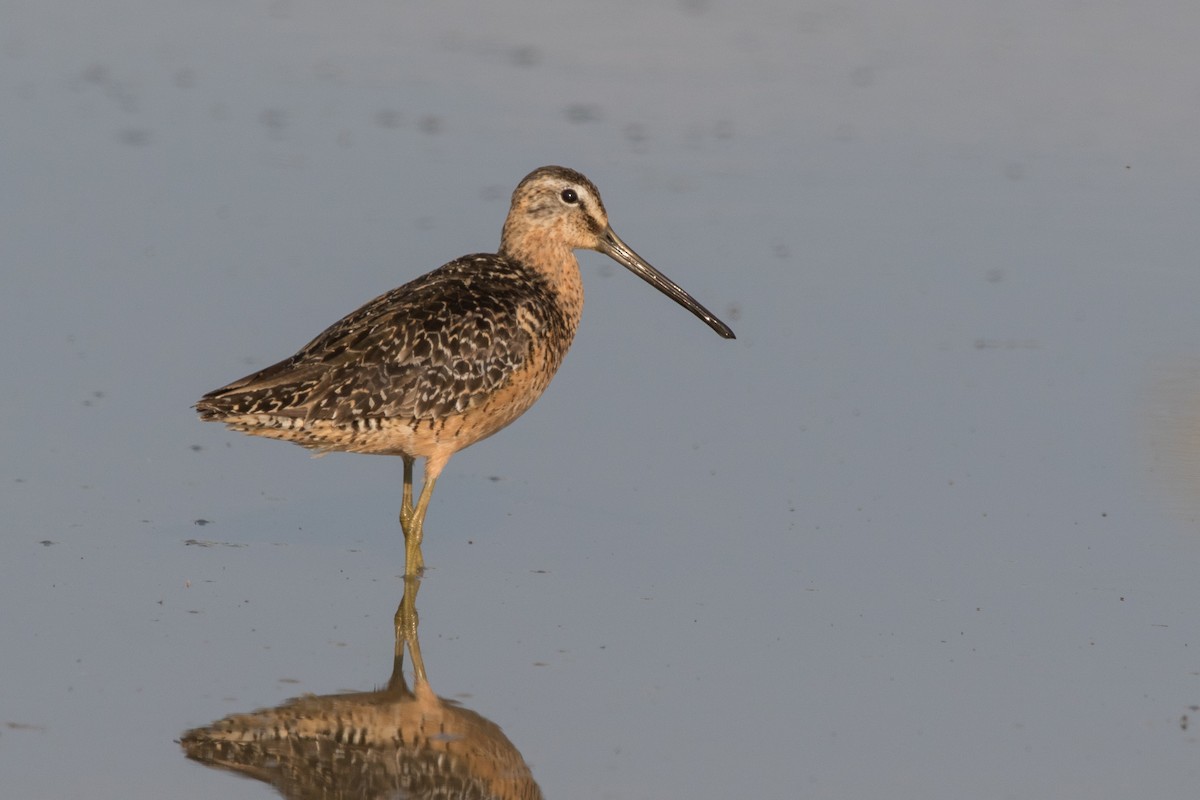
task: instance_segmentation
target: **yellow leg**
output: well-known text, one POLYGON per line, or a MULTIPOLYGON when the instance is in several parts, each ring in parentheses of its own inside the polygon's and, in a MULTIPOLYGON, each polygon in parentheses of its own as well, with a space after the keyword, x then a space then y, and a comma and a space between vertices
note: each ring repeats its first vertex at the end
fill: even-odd
POLYGON ((403 530, 406 530, 412 517, 413 511, 413 490, 412 486, 413 482, 413 466, 416 459, 404 456, 404 468, 403 491, 402 507, 400 513, 400 521, 403 530))
POLYGON ((408 528, 404 530, 406 549, 405 576, 419 576, 424 569, 421 545, 423 538, 423 524, 436 479, 427 475, 422 491, 412 514, 408 528))
POLYGON ((425 464, 424 484, 416 505, 412 507, 411 496, 412 474, 412 460, 405 457, 405 493, 400 518, 405 540, 405 576, 419 576, 424 568, 421 546, 423 538, 423 525, 426 513, 437 478, 449 457, 448 455, 440 458, 427 458, 425 464))

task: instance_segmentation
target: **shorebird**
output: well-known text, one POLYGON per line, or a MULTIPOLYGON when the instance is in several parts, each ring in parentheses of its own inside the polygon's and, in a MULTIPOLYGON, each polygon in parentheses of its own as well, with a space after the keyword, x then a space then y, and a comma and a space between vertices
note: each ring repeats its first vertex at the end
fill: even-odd
POLYGON ((400 520, 405 540, 405 575, 419 575, 424 566, 421 548, 424 519, 436 481, 452 454, 503 429, 531 407, 547 387, 570 346, 582 314, 583 290, 575 249, 591 249, 609 256, 693 313, 724 338, 736 338, 729 327, 626 245, 612 230, 597 188, 584 175, 561 166, 544 166, 528 174, 515 189, 497 253, 466 255, 380 296, 333 324, 291 357, 204 395, 195 406, 203 420, 217 421, 246 434, 286 440, 320 452, 341 451, 400 456, 405 466, 400 520), (413 469, 416 458, 424 458, 424 486, 413 505, 413 469))

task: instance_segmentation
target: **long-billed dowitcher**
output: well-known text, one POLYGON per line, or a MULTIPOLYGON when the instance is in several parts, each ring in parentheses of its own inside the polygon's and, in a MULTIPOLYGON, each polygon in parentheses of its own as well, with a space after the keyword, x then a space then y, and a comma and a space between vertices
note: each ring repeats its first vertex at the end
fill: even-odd
POLYGON ((734 339, 733 330, 639 256, 613 233, 597 188, 579 172, 550 165, 529 173, 514 190, 498 253, 466 255, 378 297, 329 327, 293 356, 203 396, 196 406, 202 419, 222 422, 235 431, 294 442, 316 451, 342 451, 401 456, 405 466, 400 520, 406 543, 405 575, 419 574, 424 567, 420 547, 425 514, 438 477, 452 454, 503 429, 533 405, 552 379, 575 335, 583 305, 582 282, 574 249, 589 249, 604 253, 691 311, 724 338, 734 339), (424 486, 413 506, 413 464, 417 457, 425 458, 424 486))

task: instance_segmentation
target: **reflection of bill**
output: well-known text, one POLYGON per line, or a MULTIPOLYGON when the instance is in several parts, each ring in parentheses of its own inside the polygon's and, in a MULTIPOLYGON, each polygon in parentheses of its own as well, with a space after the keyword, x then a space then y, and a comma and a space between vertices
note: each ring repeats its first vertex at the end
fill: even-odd
POLYGON ((188 757, 205 764, 241 773, 273 785, 283 797, 309 800, 370 797, 517 798, 534 800, 543 796, 522 757, 498 726, 472 711, 436 696, 426 680, 417 637, 415 598, 420 579, 406 578, 406 593, 396 614, 396 639, 392 674, 386 687, 378 691, 293 698, 280 706, 227 717, 208 726, 187 731, 180 740, 188 757), (402 672, 404 646, 408 645, 413 661, 413 688, 409 690, 402 672))

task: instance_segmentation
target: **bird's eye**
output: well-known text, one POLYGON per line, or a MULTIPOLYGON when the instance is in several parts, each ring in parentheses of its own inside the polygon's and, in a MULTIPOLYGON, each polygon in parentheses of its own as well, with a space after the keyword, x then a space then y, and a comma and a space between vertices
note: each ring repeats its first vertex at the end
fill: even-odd
POLYGON ((568 188, 562 191, 560 196, 565 203, 573 205, 578 203, 578 196, 574 189, 568 188))

